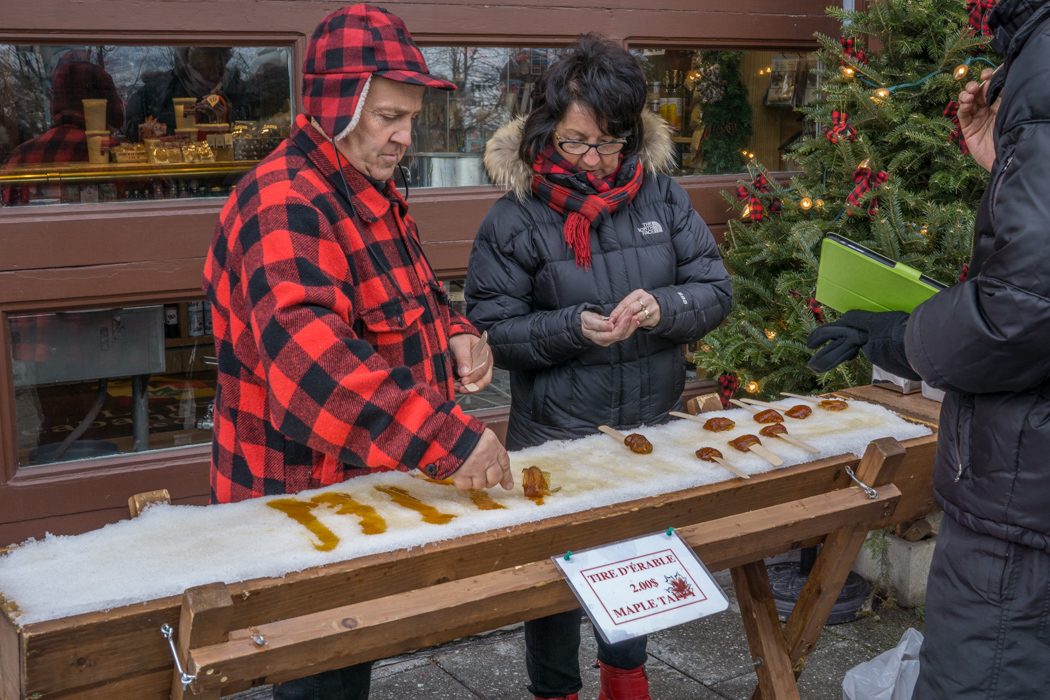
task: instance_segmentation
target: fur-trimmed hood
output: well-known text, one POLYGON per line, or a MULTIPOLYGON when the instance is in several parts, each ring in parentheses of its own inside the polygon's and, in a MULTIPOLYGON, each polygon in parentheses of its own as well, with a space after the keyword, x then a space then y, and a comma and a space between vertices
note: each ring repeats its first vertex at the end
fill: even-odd
MULTIPOLYGON (((512 191, 518 199, 524 199, 531 194, 532 167, 520 159, 518 151, 521 142, 525 117, 519 117, 498 129, 486 145, 484 164, 490 179, 499 188, 512 191)), ((674 147, 669 126, 666 121, 645 109, 643 113, 644 142, 639 154, 640 161, 649 173, 669 172, 674 166, 674 147)))

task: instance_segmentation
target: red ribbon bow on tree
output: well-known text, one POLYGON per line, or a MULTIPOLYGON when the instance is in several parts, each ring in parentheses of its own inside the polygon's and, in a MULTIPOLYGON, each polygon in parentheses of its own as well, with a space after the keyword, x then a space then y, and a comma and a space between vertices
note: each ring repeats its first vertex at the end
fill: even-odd
MULTIPOLYGON (((822 306, 813 296, 806 298, 806 304, 816 320, 820 323, 825 323, 824 311, 822 306)), ((789 295, 795 298, 801 299, 802 297, 801 293, 795 290, 790 290, 789 295)))
MULTIPOLYGON (((866 64, 867 60, 864 51, 856 47, 855 40, 852 38, 840 37, 840 43, 843 49, 844 55, 848 57, 852 57, 857 63, 866 64)), ((843 61, 842 64, 847 66, 847 62, 843 61)))
POLYGON ((724 408, 729 408, 731 399, 739 387, 739 380, 736 374, 732 373, 723 374, 718 377, 720 399, 724 408))
POLYGON ((955 126, 955 130, 950 137, 951 141, 957 144, 963 154, 969 154, 969 149, 962 131, 958 115, 959 102, 953 100, 948 103, 943 112, 943 115, 952 121, 955 126))
MULTIPOLYGON (((855 186, 847 198, 847 204, 860 209, 860 202, 866 193, 881 186, 888 180, 889 174, 885 171, 873 172, 866 164, 862 164, 855 171, 853 178, 855 186)), ((867 210, 869 217, 874 218, 878 209, 878 197, 872 197, 867 210)))
POLYGON ((993 32, 991 30, 988 23, 989 18, 997 0, 967 0, 967 9, 969 16, 969 25, 975 34, 980 34, 984 36, 991 36, 993 32))
POLYGON ((841 138, 845 138, 852 142, 856 140, 857 136, 857 131, 853 126, 848 124, 848 113, 836 110, 832 112, 832 125, 825 133, 826 138, 833 144, 837 144, 841 138))
MULTIPOLYGON (((750 189, 744 185, 739 185, 736 190, 736 194, 739 200, 744 203, 742 218, 750 218, 751 221, 758 222, 764 218, 765 208, 757 193, 769 193, 768 181, 762 173, 752 180, 750 189)), ((781 212, 781 201, 774 197, 769 204, 770 213, 775 214, 781 212)))

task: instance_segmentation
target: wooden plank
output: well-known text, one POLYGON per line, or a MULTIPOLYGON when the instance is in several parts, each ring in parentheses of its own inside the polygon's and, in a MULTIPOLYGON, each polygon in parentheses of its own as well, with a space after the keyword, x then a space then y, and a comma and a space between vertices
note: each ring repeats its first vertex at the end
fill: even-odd
MULTIPOLYGON (((841 464, 857 464, 856 459, 840 456, 757 475, 746 482, 734 480, 518 526, 501 532, 497 539, 488 532, 413 549, 408 567, 404 551, 384 553, 296 573, 277 579, 262 579, 229 585, 235 603, 232 626, 240 628, 365 600, 377 591, 393 594, 544 558, 569 549, 576 550, 623 538, 737 514, 845 486, 848 481, 841 464)), ((124 678, 142 669, 152 670, 171 664, 170 652, 159 632, 160 624, 178 625, 178 595, 128 607, 28 625, 23 630, 26 645, 25 672, 33 691, 45 696, 124 678)), ((929 487, 935 439, 930 436, 907 441, 913 481, 929 487)), ((927 511, 932 497, 905 492, 901 502, 911 519, 927 511)), ((896 513, 882 519, 887 522, 897 519, 896 513)))
POLYGON ((22 662, 24 658, 23 643, 19 638, 17 629, 6 616, 0 614, 0 700, 14 700, 20 697, 20 690, 24 683, 24 679, 22 675, 22 662))
POLYGON ((798 700, 799 694, 768 578, 764 562, 756 561, 733 568, 731 572, 752 658, 755 663, 758 680, 757 695, 767 700, 798 700))
MULTIPOLYGON (((186 669, 191 650, 197 647, 225 642, 228 638, 233 608, 233 603, 228 589, 224 583, 212 583, 201 586, 191 587, 185 591, 181 606, 180 623, 177 631, 176 648, 183 669, 186 669)), ((185 687, 181 680, 181 675, 177 669, 172 673, 171 700, 183 700, 191 695, 189 689, 185 687)), ((195 682, 192 687, 192 695, 203 700, 219 700, 221 694, 217 691, 200 691, 195 682)))
POLYGON ((903 416, 908 417, 933 427, 938 425, 941 407, 941 403, 925 399, 920 393, 905 395, 891 390, 872 385, 853 387, 836 393, 849 397, 857 398, 884 406, 890 410, 903 416))
MULTIPOLYGON (((223 677, 232 680, 274 681, 349 665, 443 642, 505 624, 568 610, 578 604, 555 565, 547 559, 455 581, 439 584, 424 591, 413 591, 252 627, 267 640, 263 646, 252 643, 246 630, 233 631, 228 642, 192 650, 187 672, 197 675, 201 688, 221 689, 223 677)), ((678 529, 678 533, 710 567, 718 569, 761 559, 770 548, 786 546, 790 542, 855 523, 864 523, 883 517, 900 497, 891 484, 874 501, 855 489, 845 489, 678 529)))

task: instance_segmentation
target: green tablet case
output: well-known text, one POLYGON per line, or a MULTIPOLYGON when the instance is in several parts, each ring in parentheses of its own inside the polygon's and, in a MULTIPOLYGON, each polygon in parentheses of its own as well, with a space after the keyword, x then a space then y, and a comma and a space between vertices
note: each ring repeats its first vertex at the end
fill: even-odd
POLYGON ((841 312, 852 310, 911 312, 918 305, 946 286, 923 275, 919 270, 892 260, 860 245, 834 234, 828 234, 822 241, 815 298, 819 303, 841 312))

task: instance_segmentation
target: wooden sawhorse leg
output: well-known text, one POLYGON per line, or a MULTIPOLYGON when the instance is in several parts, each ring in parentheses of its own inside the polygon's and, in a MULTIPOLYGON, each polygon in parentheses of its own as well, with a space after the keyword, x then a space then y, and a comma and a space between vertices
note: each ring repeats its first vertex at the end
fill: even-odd
MULTIPOLYGON (((807 657, 816 644, 867 534, 868 529, 863 525, 847 525, 832 532, 826 537, 814 566, 784 627, 780 627, 766 571, 762 562, 754 562, 732 569, 733 580, 759 681, 752 700, 791 700, 799 697, 796 681, 804 668, 807 657)), ((905 449, 895 440, 887 438, 874 441, 868 447, 857 469, 856 479, 872 488, 890 483, 905 455, 905 449)))

